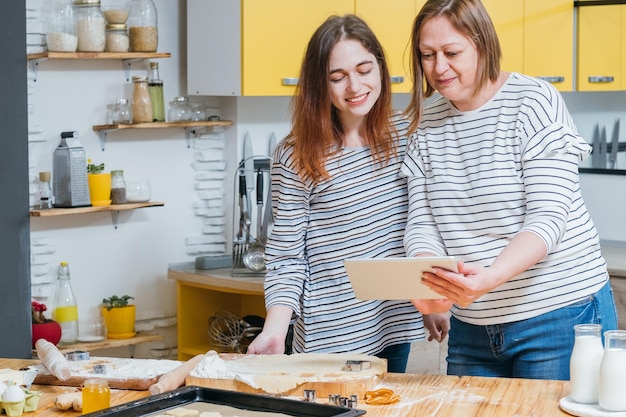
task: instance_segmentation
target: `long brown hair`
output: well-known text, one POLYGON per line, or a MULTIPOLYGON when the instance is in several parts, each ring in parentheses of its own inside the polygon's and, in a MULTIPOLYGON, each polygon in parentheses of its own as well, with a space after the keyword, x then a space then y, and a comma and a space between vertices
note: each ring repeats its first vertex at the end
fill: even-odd
POLYGON ((421 30, 427 21, 438 16, 443 16, 447 18, 455 29, 469 38, 476 46, 478 53, 478 82, 474 91, 476 92, 485 86, 486 82, 497 80, 500 72, 501 48, 495 28, 484 6, 480 0, 428 0, 415 18, 411 36, 411 66, 414 83, 411 100, 405 112, 411 121, 409 131, 413 132, 418 126, 423 110, 423 99, 431 96, 436 90, 429 85, 424 76, 421 64, 421 53, 419 49, 421 30))
POLYGON ((365 137, 376 160, 380 162, 387 161, 394 152, 397 133, 390 120, 392 116, 390 75, 382 46, 369 26, 360 18, 352 14, 348 14, 341 16, 331 16, 316 30, 309 41, 301 67, 298 84, 291 104, 292 110, 292 128, 285 140, 293 145, 296 168, 303 179, 308 178, 315 182, 328 177, 325 163, 328 157, 340 151, 344 134, 336 109, 331 103, 330 92, 329 59, 334 46, 340 41, 347 39, 359 41, 378 61, 382 78, 380 96, 365 119, 365 137))

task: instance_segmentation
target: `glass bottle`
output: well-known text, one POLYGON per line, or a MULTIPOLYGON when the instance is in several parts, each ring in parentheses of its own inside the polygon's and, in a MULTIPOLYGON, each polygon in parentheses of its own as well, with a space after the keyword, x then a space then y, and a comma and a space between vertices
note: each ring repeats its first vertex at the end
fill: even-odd
POLYGON ((48 51, 61 52, 75 52, 77 48, 76 24, 72 0, 49 0, 47 9, 44 11, 44 15, 47 16, 46 29, 46 39, 48 51))
POLYGON ((626 386, 626 330, 612 330, 605 332, 605 349, 600 368, 598 390, 598 401, 601 408, 608 411, 622 412, 626 411, 626 397, 624 389, 626 386))
POLYGON ((147 78, 146 76, 132 76, 133 84, 132 109, 132 123, 143 123, 152 122, 153 118, 152 111, 152 107, 147 78))
POLYGON ((77 36, 78 40, 77 45, 77 51, 90 52, 104 52, 106 40, 105 31, 105 19, 100 8, 100 0, 75 0, 74 4, 76 19, 77 36))
POLYGON ((48 209, 53 207, 53 198, 51 186, 50 182, 51 176, 50 172, 39 172, 39 209, 48 209))
POLYGON ((170 108, 168 111, 168 122, 174 122, 187 121, 191 120, 191 113, 192 111, 190 106, 188 103, 188 98, 183 96, 175 97, 170 104, 170 108))
POLYGON ((86 414, 105 409, 110 407, 110 390, 108 380, 101 378, 90 378, 83 381, 82 398, 83 405, 82 408, 82 414, 86 414))
POLYGON ((111 196, 112 204, 123 204, 127 202, 126 193, 126 184, 123 175, 123 170, 111 170, 111 196))
POLYGON ((156 52, 158 44, 158 28, 157 10, 152 0, 132 0, 130 13, 127 22, 129 30, 130 48, 131 52, 156 52))
POLYGON ((117 99, 113 104, 111 111, 111 115, 112 123, 117 124, 124 124, 131 123, 131 111, 127 99, 121 98, 123 99, 117 99))
POLYGON ((78 310, 75 296, 71 285, 69 265, 64 260, 59 267, 54 296, 52 315, 53 320, 58 322, 61 326, 62 334, 59 344, 73 344, 77 342, 78 338, 78 310))
POLYGON ((154 122, 165 122, 165 113, 163 89, 163 82, 160 78, 158 64, 157 62, 150 62, 149 66, 150 68, 148 80, 148 85, 152 103, 153 119, 154 122))
POLYGON ((106 31, 105 52, 129 52, 129 39, 126 24, 106 24, 106 31))
POLYGON ((604 352, 601 336, 601 325, 597 324, 579 324, 574 326, 575 340, 573 349, 570 360, 570 369, 571 397, 575 402, 589 404, 598 402, 598 382, 600 366, 604 352))

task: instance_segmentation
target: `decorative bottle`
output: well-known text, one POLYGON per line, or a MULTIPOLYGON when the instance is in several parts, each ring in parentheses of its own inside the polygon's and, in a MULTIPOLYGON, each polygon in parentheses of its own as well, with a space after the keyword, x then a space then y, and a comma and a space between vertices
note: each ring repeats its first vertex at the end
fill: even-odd
POLYGON ((597 324, 579 324, 574 326, 575 337, 575 341, 570 360, 570 367, 571 397, 575 402, 589 404, 598 402, 598 385, 600 366, 604 352, 601 336, 601 325, 597 324))
POLYGON ((152 104, 153 120, 155 122, 165 122, 165 113, 163 89, 163 81, 160 79, 158 63, 156 62, 150 62, 150 68, 148 80, 148 86, 152 104))
POLYGON ((626 386, 626 330, 612 330, 605 332, 605 349, 600 368, 600 372, 598 390, 598 400, 600 408, 613 412, 626 412, 626 394, 624 390, 626 386))
POLYGON ((123 170, 111 170, 111 196, 112 204, 123 204, 127 202, 126 191, 126 184, 123 175, 123 170))
POLYGON ((60 324, 62 332, 61 339, 58 344, 75 344, 78 340, 78 310, 75 296, 71 285, 69 265, 64 261, 60 263, 54 296, 52 318, 60 324))
POLYGON ((152 0, 132 0, 130 12, 127 23, 129 29, 130 47, 130 52, 156 52, 158 44, 157 15, 157 10, 152 0))
POLYGON ((51 177, 50 172, 39 172, 39 209, 49 209, 53 207, 53 196, 50 181, 51 177))
POLYGON ((153 121, 152 107, 147 78, 146 76, 132 76, 133 84, 132 109, 132 123, 148 123, 153 121))

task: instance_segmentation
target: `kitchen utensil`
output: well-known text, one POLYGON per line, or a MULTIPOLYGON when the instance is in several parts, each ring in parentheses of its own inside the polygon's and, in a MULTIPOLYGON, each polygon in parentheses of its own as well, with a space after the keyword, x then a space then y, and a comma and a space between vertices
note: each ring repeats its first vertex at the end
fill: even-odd
POLYGON ((185 379, 188 375, 205 356, 203 353, 195 356, 173 370, 159 377, 158 382, 152 385, 148 389, 151 395, 154 395, 173 390, 183 385, 184 385, 185 379))
POLYGON ((243 262, 246 267, 252 271, 259 272, 266 268, 264 258, 265 246, 261 239, 261 235, 263 211, 263 173, 260 168, 257 172, 256 198, 257 212, 257 233, 255 241, 243 255, 243 262))
POLYGON ((599 145, 599 153, 598 157, 599 159, 599 163, 598 168, 600 168, 605 169, 607 165, 607 159, 606 155, 607 151, 606 128, 602 127, 600 136, 599 145))
POLYGON ((247 202, 247 212, 251 213, 252 209, 250 196, 252 191, 254 188, 254 162, 252 146, 250 136, 247 131, 244 136, 243 151, 244 173, 246 178, 247 190, 248 201, 247 202))
MULTIPOLYGON (((270 178, 270 185, 267 190, 265 202, 265 211, 263 217, 261 237, 262 242, 266 245, 267 240, 269 225, 273 223, 273 217, 271 195, 271 175, 270 178)), ((270 137, 268 153, 270 169, 274 158, 274 153, 276 146, 276 138, 274 132, 272 132, 270 137)))
POLYGON ((617 169, 617 155, 619 148, 619 134, 620 120, 619 118, 615 120, 613 131, 612 133, 611 146, 609 157, 609 168, 613 169, 617 169))
POLYGON ((236 238, 236 240, 233 245, 233 265, 238 266, 242 264, 242 257, 247 249, 246 241, 244 239, 244 235, 246 227, 246 223, 247 219, 245 206, 246 202, 246 184, 245 175, 240 171, 239 175, 238 192, 239 196, 238 201, 239 211, 240 215, 239 220, 239 226, 236 238))
POLYGON ((235 353, 244 353, 248 345, 254 336, 260 332, 262 328, 253 326, 237 316, 227 311, 221 311, 209 318, 209 328, 208 333, 209 343, 215 348, 235 353))
POLYGON ((600 165, 600 161, 599 157, 600 151, 600 140, 599 125, 595 123, 592 138, 592 149, 591 162, 592 168, 598 168, 600 165))

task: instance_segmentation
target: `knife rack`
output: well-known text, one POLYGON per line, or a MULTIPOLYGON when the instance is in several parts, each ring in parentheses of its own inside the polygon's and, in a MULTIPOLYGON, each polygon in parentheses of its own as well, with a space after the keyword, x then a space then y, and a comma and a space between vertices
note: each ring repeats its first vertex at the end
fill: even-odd
POLYGON ((263 177, 263 213, 267 204, 271 204, 270 197, 270 166, 271 158, 264 156, 255 156, 250 158, 253 163, 249 164, 244 160, 240 161, 234 176, 233 209, 233 243, 231 275, 235 277, 242 276, 265 276, 265 269, 258 271, 252 271, 244 265, 242 256, 246 249, 255 242, 259 223, 264 219, 258 218, 256 201, 257 189, 256 175, 260 172, 263 177), (244 203, 240 204, 240 177, 246 178, 245 182, 246 188, 243 198, 244 203), (249 220, 249 224, 245 223, 245 215, 249 220))

